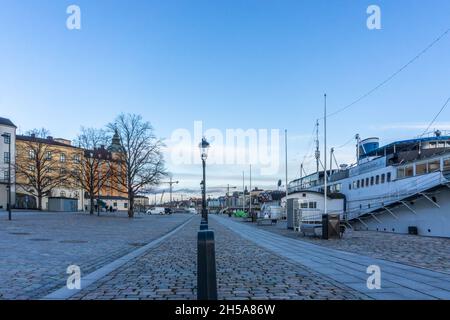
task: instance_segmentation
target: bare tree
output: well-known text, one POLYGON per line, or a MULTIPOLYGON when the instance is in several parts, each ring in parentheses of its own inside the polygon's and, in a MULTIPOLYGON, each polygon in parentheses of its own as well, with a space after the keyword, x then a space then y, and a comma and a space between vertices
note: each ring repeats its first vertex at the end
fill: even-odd
POLYGON ((99 194, 104 186, 111 177, 113 173, 113 168, 111 165, 111 158, 110 153, 104 148, 109 142, 109 138, 105 130, 90 128, 86 128, 82 127, 80 133, 75 140, 75 144, 80 148, 84 149, 84 156, 79 158, 76 162, 73 169, 70 174, 76 184, 88 194, 90 201, 90 214, 94 214, 94 204, 95 196, 99 194))
POLYGON ((126 173, 115 175, 118 185, 126 189, 129 201, 128 214, 130 218, 134 217, 134 199, 141 189, 148 188, 159 184, 161 180, 166 174, 164 161, 162 152, 163 142, 155 136, 153 128, 149 122, 143 120, 140 115, 132 114, 120 114, 113 123, 108 125, 109 128, 119 135, 121 141, 122 149, 119 158, 126 173))
POLYGON ((37 197, 38 201, 38 209, 42 211, 42 201, 43 197, 51 196, 53 189, 61 185, 69 183, 66 169, 62 167, 58 157, 54 155, 61 153, 57 146, 51 144, 47 138, 49 131, 43 128, 41 129, 34 129, 27 132, 17 145, 17 160, 15 165, 16 177, 16 183, 23 189, 30 194, 37 197))

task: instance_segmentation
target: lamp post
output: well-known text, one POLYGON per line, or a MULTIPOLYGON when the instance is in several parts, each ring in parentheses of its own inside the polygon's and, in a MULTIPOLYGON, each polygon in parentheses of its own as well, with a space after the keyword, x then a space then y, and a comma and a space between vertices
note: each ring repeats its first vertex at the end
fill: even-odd
POLYGON ((5 140, 6 141, 8 141, 8 182, 7 186, 8 192, 8 206, 7 204, 8 210, 8 220, 12 221, 11 201, 11 136, 9 133, 5 133, 1 135, 5 140))
POLYGON ((208 150, 210 146, 211 145, 207 142, 206 138, 202 138, 202 140, 200 144, 199 143, 199 148, 201 152, 202 166, 203 170, 202 191, 202 219, 206 221, 207 223, 208 219, 208 213, 206 207, 206 182, 205 171, 207 155, 208 150))

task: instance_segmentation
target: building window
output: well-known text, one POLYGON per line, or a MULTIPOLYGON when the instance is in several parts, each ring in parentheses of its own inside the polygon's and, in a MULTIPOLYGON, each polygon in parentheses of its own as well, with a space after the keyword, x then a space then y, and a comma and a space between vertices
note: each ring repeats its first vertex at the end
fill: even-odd
POLYGON ((66 195, 65 191, 61 191, 60 193, 60 197, 66 197, 66 195))
POLYGON ((29 171, 34 172, 35 170, 35 166, 33 165, 29 165, 29 169, 28 167, 29 171))
POLYGON ((75 154, 74 157, 74 162, 76 163, 80 163, 80 159, 81 159, 79 154, 75 154))
POLYGON ((51 160, 52 158, 52 152, 50 151, 48 151, 46 155, 46 160, 51 160))
POLYGON ((64 163, 66 160, 66 155, 63 153, 61 153, 60 156, 60 162, 64 163))
POLYGON ((4 171, 4 180, 7 181, 9 180, 9 171, 4 171))
POLYGON ((6 134, 4 137, 4 143, 6 144, 10 144, 10 134, 6 134))
POLYGON ((31 149, 29 151, 29 159, 34 160, 36 155, 35 152, 35 150, 31 149))
POLYGON ((128 207, 128 203, 124 203, 124 208, 127 209, 128 207))
POLYGON ((7 163, 5 164, 9 163, 10 157, 10 156, 9 152, 4 152, 4 163, 7 163))

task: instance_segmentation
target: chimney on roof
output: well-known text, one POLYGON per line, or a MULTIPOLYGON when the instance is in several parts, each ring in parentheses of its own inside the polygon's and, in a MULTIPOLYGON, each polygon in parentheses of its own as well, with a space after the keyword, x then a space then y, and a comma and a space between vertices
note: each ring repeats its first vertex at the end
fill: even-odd
POLYGON ((47 136, 47 140, 53 140, 53 137, 51 136, 47 136))
POLYGON ((33 133, 29 136, 31 136, 31 138, 35 138, 37 136, 33 133))

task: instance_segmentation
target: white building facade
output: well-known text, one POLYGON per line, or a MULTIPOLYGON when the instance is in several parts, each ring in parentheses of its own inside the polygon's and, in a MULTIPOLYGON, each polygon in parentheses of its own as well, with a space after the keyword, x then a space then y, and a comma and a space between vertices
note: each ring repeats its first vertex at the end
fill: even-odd
POLYGON ((15 156, 16 126, 9 119, 0 117, 0 210, 7 210, 8 200, 8 179, 10 175, 11 183, 11 203, 15 204, 15 192, 16 194, 14 169, 15 165, 15 156))

